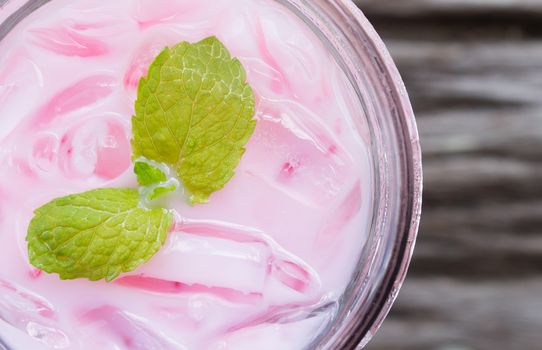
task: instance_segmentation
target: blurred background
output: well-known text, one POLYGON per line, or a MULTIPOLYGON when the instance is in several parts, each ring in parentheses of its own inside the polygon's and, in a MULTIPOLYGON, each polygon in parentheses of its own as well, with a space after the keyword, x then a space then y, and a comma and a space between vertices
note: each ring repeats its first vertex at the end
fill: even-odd
POLYGON ((407 280, 388 319, 367 350, 542 350, 542 0, 359 0, 355 1, 377 29, 390 50, 406 83, 417 118, 422 144, 425 177, 424 206, 417 247, 407 280))

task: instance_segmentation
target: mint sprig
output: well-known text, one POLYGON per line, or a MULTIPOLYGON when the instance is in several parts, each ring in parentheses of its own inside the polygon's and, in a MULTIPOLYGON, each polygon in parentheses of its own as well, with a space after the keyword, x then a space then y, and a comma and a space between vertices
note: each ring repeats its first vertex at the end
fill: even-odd
POLYGON ((134 167, 134 172, 137 177, 138 183, 140 186, 140 193, 146 198, 151 201, 156 199, 176 190, 179 181, 173 178, 168 179, 168 177, 162 169, 146 160, 136 160, 134 167))
POLYGON ((236 59, 232 59, 228 51, 216 37, 211 37, 194 44, 183 42, 171 48, 164 49, 150 65, 148 76, 140 80, 137 99, 135 106, 136 113, 132 120, 133 137, 132 144, 134 158, 142 157, 171 166, 184 186, 191 193, 191 203, 206 203, 210 194, 222 188, 234 174, 234 170, 245 151, 245 146, 254 130, 256 122, 253 118, 255 106, 253 91, 246 81, 246 74, 240 62, 236 59))
POLYGON ((164 182, 168 179, 164 171, 158 167, 153 165, 148 162, 144 161, 136 161, 134 165, 134 172, 137 176, 138 184, 141 186, 149 186, 157 183, 164 182))
POLYGON ((148 76, 140 81, 132 126, 133 131, 132 148, 135 163, 134 168, 140 189, 124 189, 104 188, 54 199, 36 210, 28 228, 27 236, 29 260, 32 265, 48 273, 56 273, 63 279, 84 278, 111 281, 123 273, 132 271, 159 251, 174 220, 174 215, 164 208, 148 209, 144 204, 176 189, 179 181, 191 195, 191 203, 205 203, 212 192, 221 189, 234 174, 235 169, 255 128, 253 91, 246 82, 245 72, 239 61, 231 58, 229 52, 217 38, 211 37, 194 44, 183 42, 171 48, 165 48, 150 66, 148 76), (154 164, 168 165, 179 179, 172 178, 170 174, 154 164))

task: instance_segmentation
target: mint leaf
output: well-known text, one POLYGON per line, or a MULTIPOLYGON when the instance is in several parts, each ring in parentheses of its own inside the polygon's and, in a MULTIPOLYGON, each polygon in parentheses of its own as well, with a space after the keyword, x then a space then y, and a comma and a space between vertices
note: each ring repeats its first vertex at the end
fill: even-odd
POLYGON ((256 122, 253 118, 255 107, 253 91, 246 82, 246 74, 240 62, 231 58, 229 52, 217 38, 211 37, 194 44, 183 42, 171 48, 165 48, 156 58, 150 66, 148 76, 140 80, 132 125, 133 136, 132 145, 134 158, 142 156, 157 162, 166 163, 174 169, 183 185, 191 194, 190 200, 194 203, 206 203, 210 194, 222 188, 234 174, 234 170, 245 150, 245 146, 254 130, 256 122))
POLYGON ((159 168, 146 162, 142 161, 136 161, 134 165, 134 172, 137 176, 138 183, 142 186, 148 186, 157 183, 166 181, 166 174, 159 168))
POLYGON ((177 179, 172 178, 168 179, 165 171, 145 160, 139 160, 135 162, 134 171, 137 176, 138 182, 140 186, 140 194, 149 199, 149 200, 153 200, 176 190, 178 183, 177 179))
POLYGON ((56 199, 35 210, 35 215, 29 225, 27 236, 29 258, 32 265, 49 273, 58 273, 62 279, 86 278, 93 280, 105 279, 112 282, 120 273, 131 271, 148 260, 160 249, 173 222, 173 215, 163 208, 150 210, 138 207, 139 196, 137 190, 129 189, 97 189, 86 192, 56 199))
POLYGON ((163 185, 155 187, 152 191, 148 197, 149 199, 153 200, 158 198, 168 193, 172 192, 176 190, 177 186, 173 184, 169 185, 163 185))

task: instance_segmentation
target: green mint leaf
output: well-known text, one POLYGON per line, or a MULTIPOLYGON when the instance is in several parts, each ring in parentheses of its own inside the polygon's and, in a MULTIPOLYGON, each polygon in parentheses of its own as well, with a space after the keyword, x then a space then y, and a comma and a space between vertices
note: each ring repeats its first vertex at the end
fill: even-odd
POLYGON ((159 168, 147 162, 143 161, 136 161, 134 165, 134 172, 137 176, 138 183, 142 186, 148 186, 153 184, 162 182, 166 181, 166 174, 159 168))
POLYGON ((173 225, 173 215, 164 209, 155 209, 151 210, 138 207, 139 195, 137 190, 129 189, 98 189, 86 192, 56 199, 35 210, 35 215, 29 225, 27 236, 29 258, 32 265, 46 272, 59 274, 62 279, 87 278, 91 280, 105 279, 110 282, 122 273, 131 271, 151 258, 163 245, 168 229, 173 225))
POLYGON ((173 168, 186 189, 190 192, 192 203, 206 203, 210 194, 222 188, 234 174, 234 170, 245 150, 245 146, 254 130, 256 122, 253 118, 255 107, 253 91, 246 81, 246 74, 240 62, 236 59, 232 59, 228 51, 216 37, 210 37, 194 44, 183 42, 171 48, 166 48, 158 55, 150 66, 148 76, 140 80, 132 125, 133 133, 132 146, 134 158, 142 156, 157 162, 165 163, 173 168))
POLYGON ((168 177, 164 171, 147 160, 136 160, 134 167, 134 171, 137 176, 137 179, 140 186, 140 194, 149 200, 153 200, 176 190, 178 184, 177 180, 173 178, 167 179, 168 177))
POLYGON ((164 195, 174 191, 176 190, 177 186, 173 184, 169 185, 166 185, 158 186, 153 189, 151 194, 147 197, 151 200, 157 199, 158 198, 164 195))

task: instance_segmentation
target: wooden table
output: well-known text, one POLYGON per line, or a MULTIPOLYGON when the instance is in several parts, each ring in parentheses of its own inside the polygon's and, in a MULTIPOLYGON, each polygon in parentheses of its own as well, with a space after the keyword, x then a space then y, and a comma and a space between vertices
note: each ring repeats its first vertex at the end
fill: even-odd
POLYGON ((424 209, 418 243, 409 275, 397 303, 383 327, 369 346, 368 350, 542 350, 542 0, 358 0, 359 5, 382 35, 396 61, 409 90, 417 116, 423 149, 425 178, 424 209))

